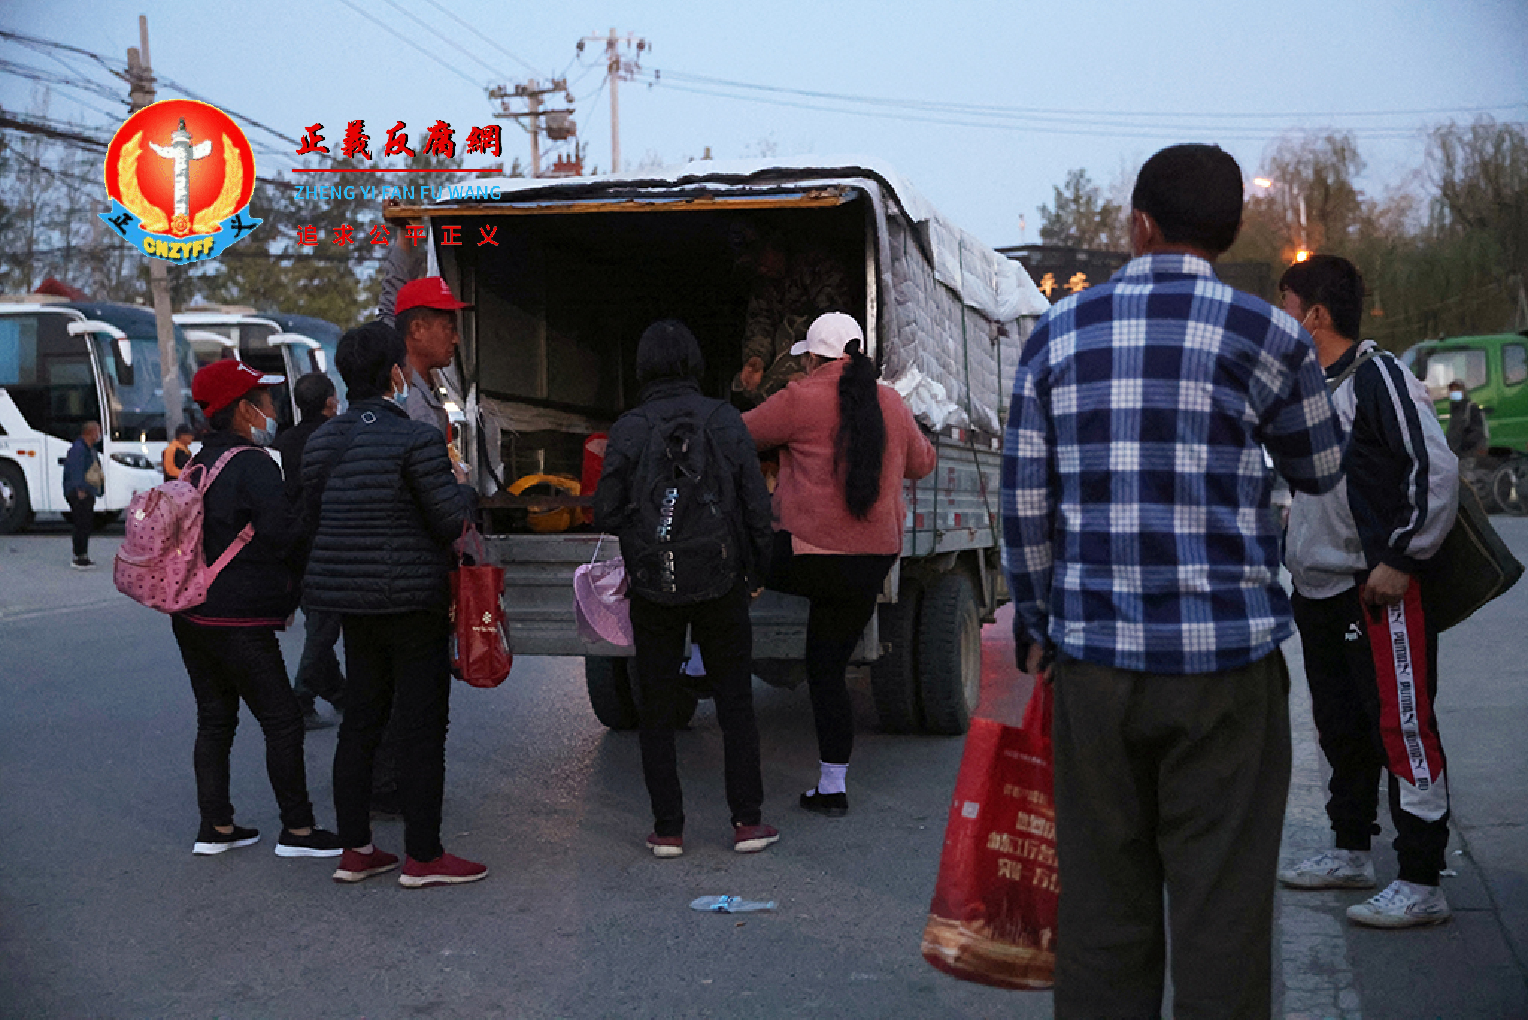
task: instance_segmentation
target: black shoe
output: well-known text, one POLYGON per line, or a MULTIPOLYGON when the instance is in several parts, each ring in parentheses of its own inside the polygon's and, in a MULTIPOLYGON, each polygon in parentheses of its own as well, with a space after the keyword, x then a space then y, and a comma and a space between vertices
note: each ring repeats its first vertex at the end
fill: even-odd
POLYGON ((199 855, 208 855, 219 854, 231 849, 252 845, 259 840, 258 830, 235 825, 232 832, 226 834, 218 831, 213 825, 203 821, 200 827, 197 839, 193 847, 193 853, 199 855))
POLYGON ((73 558, 72 565, 76 570, 89 570, 94 568, 94 562, 87 557, 82 556, 73 558))
POLYGON ((303 708, 303 720, 305 730, 312 731, 330 727, 334 725, 333 721, 319 714, 313 705, 308 705, 303 708))
POLYGON ((298 835, 284 828, 275 847, 275 855, 283 857, 340 857, 344 848, 335 833, 314 826, 307 835, 298 835))
POLYGON ((820 794, 815 788, 811 791, 801 794, 799 802, 802 808, 828 817, 842 817, 847 813, 848 807, 846 793, 820 794))

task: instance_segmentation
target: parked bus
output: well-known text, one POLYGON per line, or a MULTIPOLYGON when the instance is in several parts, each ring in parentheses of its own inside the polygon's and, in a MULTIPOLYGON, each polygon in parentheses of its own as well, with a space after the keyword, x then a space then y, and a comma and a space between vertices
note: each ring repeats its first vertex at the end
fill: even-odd
MULTIPOLYGON (((155 316, 149 308, 124 304, 66 301, 33 294, 0 303, 0 534, 27 528, 37 513, 68 513, 61 485, 64 457, 87 421, 102 423, 104 491, 96 506, 102 521, 114 518, 136 494, 162 482, 161 458, 166 442, 161 368, 155 316)), ((183 420, 197 426, 203 421, 190 396, 189 384, 196 367, 187 339, 177 327, 183 420)))
POLYGON ((198 306, 174 315, 175 322, 187 332, 200 366, 225 357, 234 357, 263 372, 285 376, 287 382, 272 388, 277 410, 278 427, 283 430, 296 422, 298 415, 290 384, 308 372, 323 371, 335 378, 341 398, 345 390, 333 368, 335 351, 341 330, 327 321, 306 316, 257 314, 254 308, 239 306, 198 306))

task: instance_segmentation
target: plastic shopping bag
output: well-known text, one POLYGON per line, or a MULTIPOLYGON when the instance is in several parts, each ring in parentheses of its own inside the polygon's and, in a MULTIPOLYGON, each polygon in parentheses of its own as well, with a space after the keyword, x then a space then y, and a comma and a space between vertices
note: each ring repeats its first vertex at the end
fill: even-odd
POLYGON ((489 688, 498 686, 511 672, 513 657, 505 627, 500 597, 503 589, 503 569, 488 563, 483 541, 475 528, 467 527, 458 545, 462 563, 449 575, 451 593, 452 659, 452 675, 474 687, 489 688))
POLYGON ((935 967, 960 979, 1010 989, 1042 989, 1053 984, 1058 887, 1052 783, 1053 765, 1050 740, 1051 692, 1049 683, 1036 682, 1021 725, 1013 726, 981 715, 971 722, 947 827, 936 888, 922 942, 922 955, 935 967))

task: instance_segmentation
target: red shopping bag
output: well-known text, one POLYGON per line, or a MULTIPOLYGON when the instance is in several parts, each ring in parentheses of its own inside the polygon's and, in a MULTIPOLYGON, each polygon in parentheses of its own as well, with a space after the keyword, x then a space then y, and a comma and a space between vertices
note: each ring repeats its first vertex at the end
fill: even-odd
POLYGON ((451 658, 453 676, 475 687, 490 688, 498 686, 511 672, 513 657, 504 626, 503 611, 500 599, 503 588, 503 569, 487 563, 486 547, 475 528, 466 527, 458 546, 463 562, 450 574, 452 642, 451 658))
POLYGON ((1052 986, 1058 893, 1050 737, 1051 695, 1049 682, 1036 682, 1021 725, 1016 728, 987 718, 972 719, 947 826, 936 888, 922 942, 922 955, 935 967, 960 979, 1010 989, 1044 989, 1052 986))

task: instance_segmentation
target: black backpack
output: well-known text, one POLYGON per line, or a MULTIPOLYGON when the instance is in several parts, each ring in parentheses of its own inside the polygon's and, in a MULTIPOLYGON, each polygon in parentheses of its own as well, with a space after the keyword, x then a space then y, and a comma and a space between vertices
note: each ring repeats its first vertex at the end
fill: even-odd
POLYGON ((733 588, 743 568, 735 525, 737 513, 734 480, 711 435, 709 421, 726 403, 715 401, 707 408, 682 411, 664 420, 639 410, 651 425, 646 447, 636 466, 631 494, 635 521, 625 529, 620 540, 630 589, 652 602, 674 605, 717 599, 733 588))

